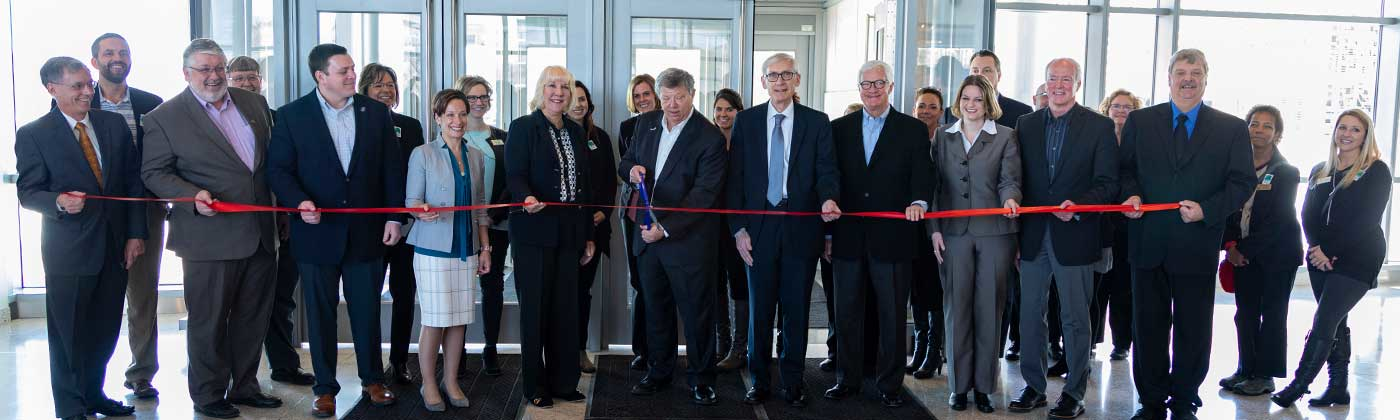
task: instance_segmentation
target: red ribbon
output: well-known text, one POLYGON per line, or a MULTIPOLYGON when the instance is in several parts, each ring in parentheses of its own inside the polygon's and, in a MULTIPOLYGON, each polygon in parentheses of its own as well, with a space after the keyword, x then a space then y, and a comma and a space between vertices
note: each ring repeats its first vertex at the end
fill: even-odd
MULTIPOLYGON (((316 212, 346 214, 377 214, 466 211, 525 206, 524 203, 498 204, 420 208, 408 207, 346 208, 318 208, 316 212)), ((1038 214, 1060 212, 1083 213, 1097 213, 1134 211, 1131 205, 1073 205, 1066 208, 1055 206, 1037 206, 1019 207, 1017 214, 1038 214)), ((652 211, 748 215, 804 216, 822 216, 823 212, 808 212, 722 209, 701 209, 666 207, 652 207, 652 211)), ((205 203, 215 211, 228 213, 251 212, 282 212, 295 213, 303 211, 297 208, 255 205, 220 201, 205 203)), ((923 219, 951 218, 1010 214, 1012 210, 1005 208, 984 208, 980 209, 951 210, 926 212, 923 219)), ((118 197, 95 195, 86 195, 81 198, 118 201, 190 203, 198 201, 191 197, 169 199, 118 197)), ((895 219, 905 219, 904 212, 888 211, 842 212, 841 217, 861 217, 895 219)), ((556 206, 647 210, 643 206, 600 205, 549 202, 546 206, 556 206)), ((1143 212, 1173 210, 1181 207, 1176 203, 1142 204, 1139 209, 1143 212)))

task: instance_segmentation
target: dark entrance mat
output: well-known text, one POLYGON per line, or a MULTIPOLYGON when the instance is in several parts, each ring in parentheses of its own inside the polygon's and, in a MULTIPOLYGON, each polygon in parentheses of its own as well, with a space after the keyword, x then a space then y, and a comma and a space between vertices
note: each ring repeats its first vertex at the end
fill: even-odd
MULTIPOLYGON (((456 419, 511 420, 518 418, 523 396, 520 378, 521 356, 512 354, 498 356, 503 375, 493 377, 480 374, 482 363, 480 354, 469 354, 462 362, 469 370, 459 377, 459 383, 470 402, 470 407, 458 408, 448 405, 446 411, 436 413, 427 411, 423 404, 420 388, 422 384, 417 353, 410 353, 407 360, 407 366, 414 383, 410 385, 391 385, 391 390, 397 394, 398 400, 394 405, 386 407, 376 407, 363 397, 350 412, 345 415, 344 420, 421 420, 456 419)), ((358 388, 348 386, 341 392, 352 392, 358 388)), ((441 370, 441 358, 437 367, 441 370)))
MULTIPOLYGON (((822 359, 807 359, 803 378, 807 397, 807 405, 802 408, 791 408, 776 392, 763 406, 769 419, 795 420, 811 419, 816 420, 838 419, 847 420, 905 420, 936 419, 905 388, 900 391, 905 401, 902 407, 894 409, 884 407, 879 398, 873 379, 867 379, 862 386, 861 395, 849 397, 839 401, 830 400, 823 397, 825 391, 836 384, 835 372, 823 372, 818 366, 822 359)), ((775 372, 772 383, 776 386, 779 382, 775 372)))
POLYGON ((628 367, 633 356, 621 355, 599 355, 586 417, 591 420, 655 419, 723 419, 727 420, 758 419, 754 408, 742 403, 745 388, 741 376, 737 373, 720 373, 715 387, 720 402, 715 406, 702 407, 692 403, 689 388, 685 383, 684 370, 687 362, 681 357, 677 362, 675 377, 670 387, 654 395, 648 396, 635 396, 630 394, 631 388, 645 376, 645 372, 632 370, 628 367))

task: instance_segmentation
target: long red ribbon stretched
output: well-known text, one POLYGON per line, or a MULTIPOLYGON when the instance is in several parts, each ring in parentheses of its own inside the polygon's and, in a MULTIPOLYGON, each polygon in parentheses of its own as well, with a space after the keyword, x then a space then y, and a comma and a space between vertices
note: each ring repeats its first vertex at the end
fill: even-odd
MULTIPOLYGON (((524 206, 524 203, 439 207, 431 207, 427 209, 406 207, 352 208, 318 208, 317 212, 348 214, 369 214, 465 211, 524 206)), ((1084 213, 1133 211, 1132 205, 1074 205, 1063 209, 1058 206, 1031 206, 1018 208, 1017 214, 1032 214, 1061 212, 1084 213)), ((748 215, 821 216, 821 212, 718 209, 702 209, 667 207, 651 207, 653 211, 748 215)), ((293 213, 303 211, 296 208, 256 205, 219 201, 205 203, 216 211, 229 213, 246 212, 286 212, 293 213)), ((935 211, 924 213, 924 219, 951 218, 1010 214, 1011 210, 1004 208, 983 208, 977 209, 935 211)), ((192 197, 168 199, 117 197, 94 195, 85 195, 86 199, 147 202, 188 203, 198 201, 192 197)), ((893 211, 876 211, 872 212, 842 212, 841 217, 862 217, 896 219, 905 219, 905 213, 893 211)), ((571 203, 543 203, 550 206, 558 206, 646 210, 646 206, 598 205, 571 203)), ((1146 204, 1140 206, 1140 211, 1147 212, 1173 210, 1181 207, 1176 203, 1146 204)))

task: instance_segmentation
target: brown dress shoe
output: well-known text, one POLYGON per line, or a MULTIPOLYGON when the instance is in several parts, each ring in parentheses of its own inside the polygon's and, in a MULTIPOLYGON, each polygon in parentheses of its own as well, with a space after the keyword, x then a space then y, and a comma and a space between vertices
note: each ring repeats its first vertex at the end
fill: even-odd
POLYGON ((394 393, 382 384, 374 383, 363 387, 363 392, 369 395, 372 404, 376 406, 386 406, 394 404, 396 401, 396 397, 394 393))
POLYGON ((335 414, 335 396, 331 394, 323 394, 317 396, 313 404, 312 416, 320 418, 333 417, 335 414))

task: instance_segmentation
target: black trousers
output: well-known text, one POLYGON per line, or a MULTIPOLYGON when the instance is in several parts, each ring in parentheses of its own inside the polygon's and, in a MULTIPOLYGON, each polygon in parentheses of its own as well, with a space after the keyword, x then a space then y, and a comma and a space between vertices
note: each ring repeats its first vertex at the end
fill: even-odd
MULTIPOLYGON (((1311 326, 1310 336, 1325 337, 1336 337, 1338 330, 1348 329, 1347 320, 1349 313, 1371 288, 1367 283, 1341 274, 1329 273, 1309 270, 1310 284, 1315 298, 1318 304, 1311 326)), ((1350 340, 1349 334, 1345 339, 1350 340)))
POLYGON ((498 343, 502 316, 504 305, 504 275, 505 261, 509 246, 509 232, 505 230, 488 229, 488 240, 492 248, 491 259, 491 271, 479 276, 482 293, 482 320, 485 344, 487 348, 494 349, 498 343))
POLYGON ((1006 287, 1007 300, 1003 312, 1003 319, 1001 327, 1001 339, 1002 347, 1006 348, 1008 341, 1011 348, 1020 349, 1020 336, 1018 324, 1020 304, 1020 286, 1019 281, 1020 273, 1018 268, 1013 264, 1008 275, 1008 283, 1006 287))
POLYGON ((579 346, 580 350, 586 350, 588 327, 590 321, 592 296, 591 290, 595 282, 599 265, 604 252, 600 249, 595 252, 595 257, 585 265, 580 266, 579 271, 578 308, 579 312, 578 321, 579 346))
POLYGON ((276 277, 268 325, 263 343, 271 370, 296 370, 300 368, 300 358, 296 351, 300 346, 300 340, 294 336, 293 329, 292 315, 296 307, 295 294, 300 278, 296 261, 292 256, 290 242, 282 239, 279 246, 276 265, 276 277))
POLYGON ((1160 408, 1167 405, 1199 407, 1202 403, 1198 395, 1198 390, 1208 371, 1211 345, 1215 286, 1214 275, 1168 273, 1163 266, 1149 269, 1135 269, 1132 283, 1134 312, 1133 377, 1141 403, 1146 407, 1160 408))
POLYGON ((50 380, 56 417, 83 415, 89 408, 107 400, 103 387, 107 366, 115 348, 120 333, 127 281, 127 272, 122 266, 121 252, 125 243, 114 242, 108 244, 110 254, 101 271, 94 276, 46 276, 46 321, 48 337, 50 380))
POLYGON ((769 370, 773 346, 773 324, 775 317, 782 326, 782 348, 779 370, 781 387, 789 390, 802 385, 807 342, 810 300, 818 258, 797 256, 795 252, 783 250, 778 237, 783 227, 782 222, 769 219, 764 233, 758 235, 750 234, 754 239, 753 265, 749 269, 749 302, 750 308, 749 351, 749 367, 755 389, 770 389, 771 375, 769 370), (784 316, 777 317, 780 305, 784 316))
POLYGON ((837 377, 838 382, 857 387, 863 381, 866 355, 867 333, 874 333, 877 350, 875 365, 876 386, 882 394, 896 393, 900 388, 904 374, 906 336, 904 331, 912 276, 912 263, 907 261, 887 262, 866 257, 856 259, 834 258, 836 302, 834 318, 842 331, 837 377), (877 323, 875 331, 866 331, 867 290, 873 292, 877 323))
MULTIPOLYGON (((713 385, 715 381, 715 325, 714 321, 715 297, 712 258, 665 259, 646 249, 638 258, 642 287, 647 304, 648 327, 648 356, 649 368, 648 377, 664 382, 673 378, 678 342, 676 315, 679 311, 687 346, 687 382, 690 386, 713 385)), ((696 249, 695 256, 714 255, 696 249)))
POLYGON ((577 323, 567 317, 577 313, 579 279, 579 259, 583 251, 581 246, 545 247, 517 243, 512 244, 515 264, 514 275, 521 316, 522 375, 525 395, 529 398, 566 395, 575 392, 581 374, 578 356, 579 349, 577 323))
POLYGON ((315 395, 336 394, 342 389, 336 378, 337 355, 337 311, 343 291, 354 347, 358 375, 362 386, 383 382, 380 315, 380 293, 384 284, 382 258, 326 265, 299 263, 306 313, 312 365, 317 382, 312 389, 315 395))
MULTIPOLYGON (((931 349, 943 349, 945 339, 943 315, 943 292, 936 257, 932 254, 931 247, 927 253, 923 252, 913 261, 911 285, 911 305, 913 312, 915 335, 920 336, 927 341, 931 349)), ((916 360, 915 364, 921 364, 922 360, 916 360)))
POLYGON ((238 260, 216 261, 184 261, 185 299, 189 310, 187 334, 188 368, 188 383, 191 400, 199 406, 226 399, 246 398, 261 394, 261 390, 256 376, 261 359, 261 343, 265 337, 275 289, 272 274, 276 268, 276 257, 270 252, 259 249, 250 257, 238 260))
MULTIPOLYGON (((388 270, 388 286, 392 298, 390 328, 390 346, 389 361, 391 365, 405 364, 414 324, 416 293, 416 281, 413 269, 414 247, 403 241, 396 245, 387 248, 383 268, 388 270)), ((381 271, 380 278, 384 277, 381 271)))
MULTIPOLYGON (((1106 328, 1110 329, 1112 343, 1115 349, 1129 350, 1132 346, 1133 317, 1132 312, 1132 271, 1125 256, 1119 258, 1120 248, 1113 250, 1115 259, 1113 268, 1106 273, 1100 275, 1096 288, 1094 319, 1094 343, 1104 342, 1106 328)), ((1125 247, 1121 252, 1125 255, 1127 251, 1125 247)))
POLYGON ((1295 281, 1297 267, 1276 268, 1250 264, 1235 268, 1236 289, 1235 293, 1237 310, 1234 319, 1239 351, 1238 373, 1251 376, 1286 378, 1287 328, 1287 317, 1290 294, 1295 281))
POLYGON ((638 229, 637 224, 624 216, 622 220, 629 273, 629 283, 635 293, 632 306, 632 338, 631 342, 633 354, 639 357, 646 358, 649 347, 647 341, 648 326, 646 320, 646 309, 644 295, 642 291, 641 278, 637 258, 633 253, 635 237, 631 233, 638 229))

